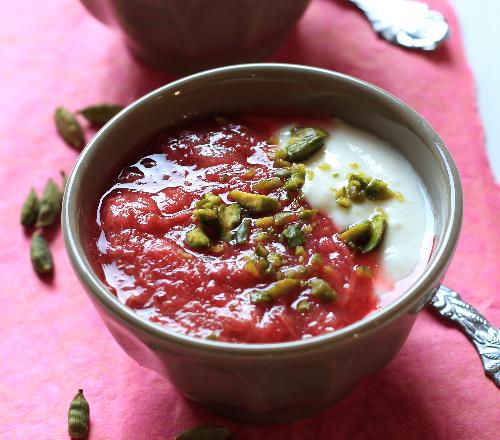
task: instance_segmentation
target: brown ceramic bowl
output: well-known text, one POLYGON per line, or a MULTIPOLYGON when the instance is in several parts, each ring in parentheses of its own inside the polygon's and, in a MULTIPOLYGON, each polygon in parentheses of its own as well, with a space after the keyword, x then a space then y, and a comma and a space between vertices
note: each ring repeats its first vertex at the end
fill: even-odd
POLYGON ((111 333, 126 352, 143 366, 156 370, 174 384, 183 395, 224 416, 248 422, 279 422, 304 417, 331 405, 348 394, 361 378, 382 368, 395 356, 405 341, 419 313, 432 297, 451 259, 459 234, 462 216, 462 193, 456 167, 441 139, 422 117, 402 102, 375 86, 336 72, 298 65, 254 64, 227 67, 203 72, 177 81, 157 89, 129 106, 109 122, 92 140, 81 154, 70 176, 63 204, 63 230, 68 253, 77 274, 111 333), (407 158, 420 176, 429 194, 435 221, 435 245, 424 272, 398 299, 375 313, 340 330, 310 339, 281 343, 259 344, 237 344, 198 339, 178 334, 144 319, 116 299, 94 272, 86 252, 88 219, 95 218, 95 204, 117 171, 134 160, 142 152, 143 142, 159 131, 196 116, 217 113, 248 112, 256 109, 283 110, 297 112, 315 111, 338 117, 389 142, 407 158))

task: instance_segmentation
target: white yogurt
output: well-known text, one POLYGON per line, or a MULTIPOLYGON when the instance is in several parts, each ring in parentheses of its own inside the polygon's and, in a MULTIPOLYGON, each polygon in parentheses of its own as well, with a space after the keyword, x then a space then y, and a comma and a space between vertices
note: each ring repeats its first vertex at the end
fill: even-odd
MULTIPOLYGON (((329 216, 336 225, 342 229, 358 221, 367 219, 377 206, 383 208, 388 216, 388 224, 381 247, 381 265, 387 278, 394 283, 392 287, 382 283, 376 283, 376 290, 380 294, 399 285, 398 290, 407 287, 408 283, 421 273, 430 254, 433 242, 434 223, 428 196, 420 179, 408 161, 391 145, 371 134, 348 125, 338 120, 334 120, 327 126, 322 123, 320 127, 330 132, 325 147, 306 162, 308 174, 303 190, 309 204, 329 216), (403 200, 391 199, 384 201, 373 201, 367 200, 361 203, 353 203, 352 207, 348 209, 337 206, 333 191, 347 184, 346 175, 352 172, 362 172, 371 177, 380 179, 388 183, 390 189, 403 194, 403 200)), ((281 142, 286 143, 290 133, 285 129, 280 136, 281 142)))

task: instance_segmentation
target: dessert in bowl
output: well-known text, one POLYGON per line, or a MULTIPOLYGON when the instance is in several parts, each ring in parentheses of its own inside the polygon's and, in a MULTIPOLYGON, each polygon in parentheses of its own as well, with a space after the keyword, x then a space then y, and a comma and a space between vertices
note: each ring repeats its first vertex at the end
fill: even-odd
POLYGON ((418 313, 432 296, 450 260, 459 232, 461 217, 461 188, 453 162, 439 137, 421 117, 392 96, 364 82, 334 72, 302 66, 268 64, 231 66, 200 73, 160 88, 128 107, 100 131, 81 155, 68 184, 63 213, 65 239, 73 265, 115 339, 136 361, 165 375, 186 396, 225 416, 248 421, 280 421, 307 416, 341 399, 365 375, 381 368, 394 357, 407 336, 418 313))

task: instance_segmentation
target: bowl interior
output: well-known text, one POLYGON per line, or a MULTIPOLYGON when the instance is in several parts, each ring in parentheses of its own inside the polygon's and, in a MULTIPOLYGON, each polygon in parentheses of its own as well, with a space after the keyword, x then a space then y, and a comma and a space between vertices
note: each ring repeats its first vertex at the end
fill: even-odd
MULTIPOLYGON (((453 162, 439 137, 419 115, 392 96, 375 87, 353 78, 320 69, 289 65, 258 64, 227 67, 201 73, 167 85, 138 100, 106 125, 96 136, 82 154, 70 178, 67 196, 69 232, 87 270, 91 268, 83 250, 88 241, 87 224, 95 218, 96 202, 120 170, 137 158, 152 135, 171 126, 202 115, 224 113, 258 112, 263 110, 314 113, 337 117, 357 127, 373 133, 392 144, 409 160, 421 178, 430 196, 432 209, 435 217, 435 244, 426 272, 416 283, 422 282, 418 290, 434 285, 443 274, 455 245, 461 218, 461 193, 459 179, 453 162), (430 266, 434 268, 432 274, 428 274, 430 266)), ((418 302, 419 296, 414 291, 413 303, 418 302)), ((420 298, 429 293, 421 291, 420 298)))

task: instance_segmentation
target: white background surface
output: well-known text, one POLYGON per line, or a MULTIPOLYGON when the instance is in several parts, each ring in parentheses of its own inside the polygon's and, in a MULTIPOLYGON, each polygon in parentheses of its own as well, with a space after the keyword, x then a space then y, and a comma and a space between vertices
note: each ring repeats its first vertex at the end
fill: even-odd
POLYGON ((452 0, 461 25, 462 34, 468 59, 476 78, 476 83, 480 112, 485 130, 487 151, 496 180, 500 183, 500 122, 497 114, 500 103, 500 52, 500 34, 498 24, 498 20, 500 16, 500 0, 452 0))

